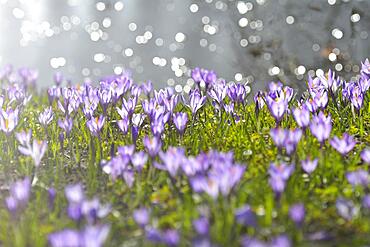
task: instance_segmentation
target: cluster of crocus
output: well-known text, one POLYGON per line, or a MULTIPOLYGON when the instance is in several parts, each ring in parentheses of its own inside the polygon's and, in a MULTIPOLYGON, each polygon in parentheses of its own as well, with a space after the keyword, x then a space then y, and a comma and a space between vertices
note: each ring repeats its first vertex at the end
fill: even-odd
POLYGON ((48 239, 50 246, 55 247, 75 246, 82 247, 92 247, 90 246, 98 247, 102 246, 106 240, 109 234, 110 227, 107 225, 89 225, 81 230, 71 229, 66 229, 56 232, 49 234, 48 239))
POLYGON ((370 181, 370 177, 368 172, 362 169, 357 170, 352 172, 348 172, 346 175, 348 182, 354 186, 360 185, 364 187, 366 187, 369 185, 370 181))
POLYGON ((110 227, 107 225, 99 223, 98 220, 108 215, 111 209, 109 205, 102 205, 97 198, 90 200, 86 199, 83 189, 81 184, 72 184, 65 187, 65 195, 68 201, 67 213, 70 218, 76 221, 81 222, 84 218, 87 223, 81 230, 73 229, 66 229, 49 234, 48 239, 50 245, 54 247, 65 246, 80 246, 84 247, 91 246, 103 246, 104 243, 108 236, 110 227))
POLYGON ((38 167, 47 149, 47 142, 45 141, 39 141, 34 139, 31 146, 31 137, 32 133, 30 129, 28 132, 23 131, 19 133, 16 133, 16 137, 19 142, 22 145, 18 146, 18 150, 24 155, 32 157, 34 161, 35 166, 38 167))
POLYGON ((206 154, 201 154, 194 159, 190 158, 182 164, 182 170, 189 178, 190 183, 193 190, 198 193, 205 193, 215 199, 221 194, 224 196, 228 196, 231 191, 240 181, 245 171, 245 166, 234 163, 232 153, 220 153, 213 151, 206 154))
POLYGON ((9 196, 5 199, 5 201, 7 208, 11 213, 15 213, 27 205, 30 196, 31 190, 31 183, 30 179, 27 177, 22 180, 19 180, 13 183, 10 187, 10 192, 9 196))
POLYGON ((83 189, 81 184, 74 184, 66 186, 65 191, 65 195, 68 201, 68 205, 67 212, 69 217, 74 220, 79 221, 83 218, 87 220, 87 222, 91 224, 95 223, 98 219, 103 218, 110 213, 110 209, 111 209, 110 205, 102 205, 96 197, 91 200, 89 200, 85 197, 83 189))
POLYGON ((285 148, 288 155, 291 155, 295 150, 297 145, 301 138, 302 134, 302 130, 300 129, 294 129, 292 130, 284 129, 277 127, 279 128, 274 128, 270 130, 270 135, 274 142, 276 146, 280 149, 285 148))
POLYGON ((134 144, 129 146, 122 146, 118 148, 118 155, 114 157, 110 160, 106 162, 102 162, 102 168, 104 172, 110 175, 113 180, 120 178, 124 179, 126 183, 129 187, 132 187, 135 180, 135 171, 141 172, 143 168, 147 162, 149 156, 145 152, 141 151, 135 153, 135 148, 134 144))

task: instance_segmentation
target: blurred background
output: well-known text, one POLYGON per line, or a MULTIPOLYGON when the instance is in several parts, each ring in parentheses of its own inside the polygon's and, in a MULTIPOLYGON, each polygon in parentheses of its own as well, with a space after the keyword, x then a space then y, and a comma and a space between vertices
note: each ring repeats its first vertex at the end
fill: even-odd
POLYGON ((177 92, 188 91, 194 82, 189 77, 190 70, 197 66, 217 71, 218 76, 230 81, 251 82, 254 89, 263 88, 268 81, 280 80, 297 88, 302 88, 308 75, 323 74, 329 67, 348 80, 360 70, 360 62, 370 55, 370 0, 255 0, 242 1, 230 0, 33 0, 0 0, 0 67, 11 64, 17 67, 30 67, 39 70, 39 85, 46 86, 53 84, 52 75, 59 70, 74 83, 81 83, 86 80, 98 82, 100 78, 111 74, 130 73, 136 82, 151 80, 157 88, 169 85, 175 87, 177 92))

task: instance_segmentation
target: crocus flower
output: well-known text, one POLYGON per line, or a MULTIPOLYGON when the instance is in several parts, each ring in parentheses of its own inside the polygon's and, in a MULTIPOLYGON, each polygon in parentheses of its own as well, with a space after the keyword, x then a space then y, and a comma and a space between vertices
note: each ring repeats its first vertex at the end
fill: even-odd
POLYGON ((162 144, 160 138, 156 137, 150 138, 147 136, 145 136, 143 140, 144 145, 148 153, 151 157, 155 157, 157 155, 161 148, 162 144))
POLYGON ((56 190, 53 188, 49 188, 48 191, 48 204, 50 209, 52 209, 54 207, 54 203, 56 195, 56 190))
POLYGON ((262 91, 258 91, 255 95, 254 97, 254 101, 256 105, 256 110, 257 112, 262 109, 265 104, 264 95, 262 91))
POLYGON ((346 133, 344 133, 342 139, 341 139, 336 136, 332 139, 331 139, 330 143, 334 149, 335 149, 340 153, 343 155, 347 155, 354 147, 356 144, 356 142, 353 137, 346 133))
POLYGON ((81 246, 81 239, 79 231, 70 229, 66 229, 61 231, 60 231, 49 234, 48 239, 50 246, 54 247, 77 246, 81 246))
POLYGON ((18 123, 18 108, 17 108, 14 110, 10 108, 5 111, 1 110, 0 113, 0 129, 7 134, 11 133, 14 130, 18 123))
POLYGON ((289 215, 292 220, 295 224, 299 226, 303 223, 305 216, 305 209, 304 204, 300 203, 299 203, 291 206, 289 210, 289 215))
POLYGON ((171 229, 164 231, 163 234, 162 238, 164 243, 168 246, 177 246, 179 244, 180 240, 180 235, 177 230, 171 229))
POLYGON ((284 163, 278 164, 272 163, 270 164, 269 173, 270 177, 269 181, 270 185, 273 190, 277 195, 278 197, 285 189, 286 183, 289 178, 292 174, 294 170, 294 165, 288 165, 284 163))
POLYGON ((280 96, 280 97, 274 94, 271 93, 266 96, 266 100, 268 108, 271 114, 275 119, 277 123, 281 123, 279 122, 281 121, 283 116, 287 110, 288 108, 288 102, 285 98, 280 96))
POLYGON ((206 96, 201 96, 201 95, 198 90, 195 90, 191 92, 189 96, 189 106, 191 110, 193 115, 195 115, 198 110, 205 104, 206 100, 206 96))
POLYGON ((129 125, 129 119, 126 117, 121 120, 118 120, 117 123, 118 126, 123 133, 124 134, 126 135, 128 131, 129 125))
POLYGON ((87 225, 80 234, 81 238, 81 246, 86 247, 102 247, 108 236, 109 235, 110 227, 109 225, 87 225))
POLYGON ((48 239, 50 246, 55 247, 97 247, 103 246, 105 241, 108 236, 110 228, 108 225, 88 225, 80 231, 72 229, 66 229, 56 232, 49 234, 48 239))
POLYGON ((357 216, 359 212, 359 207, 354 205, 354 204, 352 201, 344 199, 345 198, 338 198, 336 201, 336 206, 338 214, 342 217, 347 220, 350 220, 357 216))
POLYGON ((31 129, 26 132, 27 131, 22 131, 18 133, 15 134, 16 138, 20 143, 23 146, 29 146, 31 141, 32 132, 31 129))
POLYGON ((318 159, 316 159, 312 160, 308 158, 306 159, 301 161, 301 164, 302 168, 306 173, 311 174, 316 168, 318 164, 318 159))
POLYGON ((365 148, 361 153, 361 155, 360 153, 361 158, 365 163, 370 164, 370 150, 369 148, 365 148))
POLYGON ((270 132, 270 136, 271 136, 275 144, 279 149, 284 148, 285 148, 288 155, 291 155, 295 150, 298 143, 299 142, 302 135, 302 130, 300 129, 288 130, 280 128, 272 128, 270 132))
POLYGON ((161 169, 167 170, 172 177, 176 177, 177 172, 181 165, 181 164, 184 160, 185 153, 183 149, 181 148, 171 147, 166 151, 168 152, 159 152, 159 156, 164 164, 164 166, 157 165, 158 168, 163 168, 161 169))
POLYGON ((195 230, 197 233, 198 234, 203 236, 208 235, 209 231, 209 221, 206 217, 202 216, 201 217, 193 221, 193 225, 195 230))
POLYGON ((19 146, 18 149, 23 155, 30 156, 33 158, 36 167, 38 167, 39 166, 42 159, 47 149, 47 141, 43 141, 33 140, 33 142, 32 147, 28 142, 28 145, 26 146, 19 146))
POLYGON ((353 106, 358 110, 360 110, 363 104, 364 96, 362 91, 360 87, 361 86, 356 85, 356 86, 351 88, 350 91, 350 99, 353 106))
POLYGON ((63 129, 66 133, 67 137, 68 137, 71 131, 73 126, 73 122, 72 118, 69 118, 67 117, 63 120, 59 119, 58 122, 58 126, 63 129))
POLYGON ((256 214, 254 213, 249 205, 245 205, 242 207, 237 209, 235 213, 235 217, 237 222, 242 225, 256 227, 257 225, 257 221, 256 214))
POLYGON ((53 112, 51 107, 46 108, 43 112, 41 112, 38 119, 41 125, 45 127, 50 124, 50 123, 53 119, 53 112))
POLYGON ((299 127, 304 128, 305 128, 309 125, 310 119, 310 111, 304 106, 300 106, 302 107, 298 107, 294 109, 293 110, 293 114, 294 118, 297 123, 299 127))
POLYGON ((346 173, 346 177, 349 183, 354 186, 359 185, 366 187, 370 182, 370 178, 368 172, 362 169, 359 169, 359 170, 351 172, 346 173))
POLYGON ((135 169, 137 169, 140 173, 147 162, 148 158, 148 155, 143 151, 141 151, 134 154, 130 157, 132 165, 133 165, 135 169))
POLYGON ((103 126, 104 126, 105 118, 103 115, 99 115, 101 116, 96 118, 91 118, 86 124, 88 127, 90 131, 93 135, 98 137, 100 136, 100 132, 103 126))
POLYGON ((227 87, 221 83, 217 83, 219 84, 214 84, 210 90, 208 92, 209 96, 214 100, 216 101, 218 105, 223 105, 224 98, 226 97, 227 91, 227 87))
POLYGON ((173 121, 177 129, 181 136, 182 134, 183 136, 184 130, 185 130, 188 119, 187 113, 183 112, 178 112, 173 115, 173 121))
POLYGON ((331 119, 330 115, 326 116, 325 116, 323 112, 320 112, 316 117, 315 115, 311 121, 310 126, 311 133, 318 139, 318 140, 322 145, 326 139, 328 139, 332 128, 331 119))
POLYGON ((15 213, 18 209, 25 206, 28 202, 30 196, 31 190, 31 183, 30 179, 27 177, 22 180, 19 180, 14 183, 10 186, 10 193, 8 197, 5 200, 7 208, 11 213, 15 213))
POLYGON ((368 195, 365 195, 362 201, 362 204, 364 208, 369 209, 370 209, 370 194, 366 194, 368 195))
POLYGON ((140 208, 136 210, 135 210, 133 214, 133 217, 136 223, 141 227, 146 227, 144 226, 148 225, 150 218, 150 214, 148 209, 146 208, 140 208))
POLYGON ((368 59, 366 59, 364 63, 363 61, 361 64, 362 65, 361 68, 361 75, 365 77, 366 79, 370 79, 370 63, 368 59))
POLYGON ((269 245, 269 247, 291 247, 292 245, 290 239, 285 235, 280 235, 278 236, 273 239, 269 245))

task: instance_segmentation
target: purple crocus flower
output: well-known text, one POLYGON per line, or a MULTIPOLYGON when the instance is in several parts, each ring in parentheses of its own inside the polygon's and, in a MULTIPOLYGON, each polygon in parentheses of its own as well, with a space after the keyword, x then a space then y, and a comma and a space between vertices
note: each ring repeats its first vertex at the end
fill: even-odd
POLYGON ((295 150, 298 143, 299 142, 302 135, 302 131, 301 129, 287 130, 280 128, 272 128, 270 132, 270 136, 271 136, 275 144, 279 149, 284 148, 285 148, 288 155, 291 155, 295 150))
POLYGON ((126 117, 121 120, 118 120, 117 123, 118 126, 123 133, 124 134, 126 135, 128 131, 129 125, 129 119, 126 117))
POLYGON ((368 195, 365 195, 362 201, 362 204, 364 208, 369 209, 370 209, 370 194, 366 194, 368 195))
POLYGON ((342 139, 341 139, 336 136, 330 141, 331 146, 335 149, 340 153, 345 156, 346 155, 353 149, 356 144, 356 142, 354 138, 350 135, 346 133, 344 133, 342 139))
POLYGON ((134 112, 136 106, 136 102, 137 102, 136 98, 130 98, 127 100, 124 98, 122 98, 122 103, 123 101, 122 107, 121 109, 117 107, 117 111, 122 118, 128 117, 130 118, 134 112))
POLYGON ((237 222, 245 226, 249 226, 256 227, 257 225, 257 221, 256 214, 254 213, 249 205, 245 205, 242 207, 237 209, 235 213, 235 217, 237 222))
POLYGON ((156 243, 160 243, 162 240, 162 233, 157 229, 152 227, 148 227, 145 229, 146 233, 146 238, 150 241, 156 243))
POLYGON ((328 139, 332 128, 331 119, 331 115, 325 116, 323 112, 320 112, 316 117, 315 115, 311 121, 310 126, 311 133, 318 139, 318 140, 322 145, 326 139, 328 139))
POLYGON ((272 128, 270 131, 270 135, 275 145, 280 149, 284 146, 287 134, 287 130, 286 130, 282 128, 272 128))
POLYGON ((350 99, 353 106, 358 110, 360 110, 363 104, 364 98, 364 96, 361 88, 359 88, 361 87, 357 85, 355 86, 350 88, 350 99))
POLYGON ((336 206, 338 214, 342 217, 347 220, 351 220, 358 215, 359 211, 359 207, 354 205, 354 204, 352 201, 344 199, 345 198, 338 198, 336 201, 336 206))
POLYGON ((26 177, 22 180, 19 180, 13 183, 10 187, 10 193, 8 197, 5 200, 7 208, 11 213, 15 213, 19 208, 24 207, 25 207, 28 202, 30 196, 31 190, 31 183, 30 178, 26 177))
POLYGON ((72 130, 73 125, 73 121, 72 118, 69 118, 67 117, 63 120, 59 119, 58 122, 58 126, 63 129, 66 133, 67 137, 69 136, 72 130))
POLYGON ((279 122, 281 121, 283 116, 287 110, 288 108, 288 101, 283 97, 281 95, 279 96, 273 93, 269 93, 266 97, 266 100, 268 108, 271 114, 275 119, 277 123, 281 123, 279 122))
POLYGON ((183 112, 180 112, 173 114, 173 121, 176 127, 180 134, 180 135, 184 135, 183 134, 185 130, 188 119, 187 113, 183 112))
POLYGON ((214 84, 210 90, 208 91, 208 95, 214 100, 216 101, 218 105, 223 105, 224 98, 226 97, 227 93, 227 87, 221 83, 217 83, 219 84, 214 84))
POLYGON ((304 106, 300 106, 302 107, 298 107, 293 110, 293 114, 294 118, 297 123, 299 127, 304 128, 305 128, 309 125, 310 121, 310 111, 304 106))
POLYGON ((50 209, 52 209, 54 206, 54 204, 56 196, 56 190, 54 188, 50 188, 46 191, 48 191, 48 204, 50 209))
POLYGON ((100 115, 100 116, 94 119, 95 118, 91 118, 88 122, 87 120, 86 124, 93 135, 98 137, 100 136, 100 132, 103 126, 104 126, 105 118, 103 115, 100 115))
POLYGON ((206 100, 206 96, 201 96, 201 95, 198 90, 194 90, 190 93, 189 98, 189 106, 191 110, 193 115, 195 115, 198 110, 205 104, 206 100))
POLYGON ((360 185, 366 187, 370 182, 370 178, 368 172, 362 169, 359 169, 359 170, 351 172, 346 173, 346 177, 349 183, 354 186, 360 185))
POLYGON ((361 155, 360 153, 361 158, 365 163, 370 164, 370 150, 369 148, 365 148, 361 153, 361 155))
POLYGON ((26 132, 27 131, 22 131, 18 133, 15 134, 16 138, 22 146, 29 146, 31 141, 32 131, 31 129, 26 132))
POLYGON ((47 141, 43 141, 33 140, 33 142, 32 147, 28 142, 26 146, 19 146, 18 149, 23 155, 30 156, 33 158, 36 167, 38 167, 39 166, 42 159, 47 149, 47 141))
POLYGON ((102 247, 108 236, 109 235, 110 227, 109 225, 87 225, 80 234, 81 238, 81 246, 86 247, 102 247))
POLYGON ((168 152, 161 152, 160 151, 159 156, 164 164, 164 166, 157 165, 157 167, 167 170, 172 177, 176 177, 177 172, 180 167, 182 162, 184 161, 185 155, 184 149, 175 147, 171 147, 166 151, 168 152))
POLYGON ((370 79, 370 63, 368 59, 366 59, 364 63, 363 61, 361 64, 362 65, 361 68, 361 75, 366 79, 370 79))
POLYGON ((80 232, 76 230, 68 229, 64 229, 64 230, 56 232, 49 234, 48 239, 50 246, 55 247, 64 247, 81 246, 81 239, 80 232))
POLYGON ((17 107, 15 110, 8 108, 6 111, 2 110, 0 110, 0 129, 8 135, 9 134, 14 130, 18 123, 18 114, 19 112, 17 107))
POLYGON ((198 234, 204 236, 208 235, 209 231, 209 221, 206 217, 202 216, 201 217, 193 221, 193 225, 195 230, 197 233, 198 234))
POLYGON ((81 184, 75 184, 73 185, 69 185, 65 187, 65 195, 69 203, 67 210, 68 215, 71 219, 75 220, 79 220, 82 216, 82 210, 81 206, 85 196, 81 184))
POLYGON ((305 209, 304 204, 300 203, 299 203, 291 206, 289 210, 289 215, 292 220, 295 224, 299 226, 303 223, 305 216, 305 209))
POLYGON ((278 164, 272 163, 270 164, 269 173, 270 177, 269 181, 270 185, 273 190, 277 195, 278 197, 285 189, 286 183, 289 178, 292 174, 294 170, 294 165, 288 165, 284 163, 278 164))
POLYGON ((292 245, 290 239, 285 235, 280 235, 278 236, 273 239, 269 245, 269 247, 291 247, 292 245))
POLYGON ((301 164, 302 168, 306 173, 311 174, 316 168, 318 164, 318 159, 316 159, 312 160, 308 158, 306 159, 301 161, 301 164))
POLYGON ((132 155, 130 159, 131 159, 131 162, 135 169, 137 169, 140 173, 147 162, 148 158, 148 156, 143 150, 132 155))
POLYGON ((53 112, 51 107, 46 108, 43 112, 41 112, 38 119, 41 125, 45 127, 50 124, 50 123, 53 119, 53 112))
POLYGON ((150 218, 150 214, 148 209, 146 208, 139 208, 133 212, 133 217, 135 221, 139 226, 143 228, 147 225, 149 224, 150 218))
POLYGON ((180 235, 177 230, 171 229, 164 231, 163 234, 162 238, 164 243, 168 246, 172 247, 173 246, 177 246, 179 244, 180 240, 180 235))
POLYGON ((143 140, 144 145, 148 153, 152 158, 156 156, 161 149, 162 144, 160 138, 156 137, 150 138, 147 136, 145 136, 143 140))
POLYGON ((258 91, 255 95, 254 97, 254 101, 256 105, 256 111, 258 111, 262 109, 265 104, 264 93, 262 91, 258 91))

